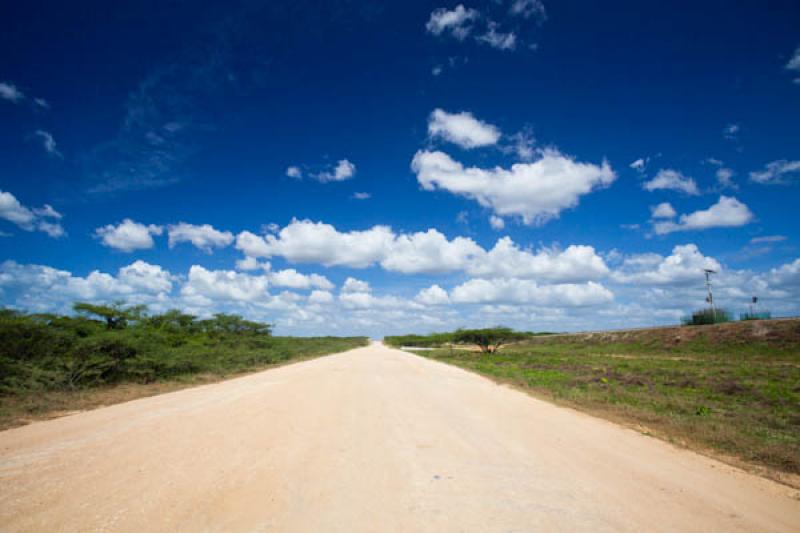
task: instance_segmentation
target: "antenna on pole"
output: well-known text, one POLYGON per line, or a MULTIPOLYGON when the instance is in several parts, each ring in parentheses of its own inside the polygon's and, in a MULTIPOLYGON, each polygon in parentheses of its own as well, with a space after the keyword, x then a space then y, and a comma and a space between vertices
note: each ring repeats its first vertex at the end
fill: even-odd
POLYGON ((717 272, 712 269, 704 269, 706 284, 707 289, 708 293, 706 300, 709 304, 712 310, 712 314, 716 317, 716 313, 715 308, 713 297, 711 279, 711 274, 716 274, 717 272))

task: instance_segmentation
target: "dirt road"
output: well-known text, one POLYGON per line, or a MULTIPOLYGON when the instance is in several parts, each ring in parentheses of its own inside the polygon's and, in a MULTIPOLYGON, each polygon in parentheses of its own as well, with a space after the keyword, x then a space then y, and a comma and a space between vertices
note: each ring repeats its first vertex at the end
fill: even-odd
POLYGON ((432 531, 800 531, 800 502, 790 489, 606 422, 543 402, 465 371, 377 345, 292 365, 220 383, 125 403, 0 433, 0 531, 200 531, 353 532, 432 531))

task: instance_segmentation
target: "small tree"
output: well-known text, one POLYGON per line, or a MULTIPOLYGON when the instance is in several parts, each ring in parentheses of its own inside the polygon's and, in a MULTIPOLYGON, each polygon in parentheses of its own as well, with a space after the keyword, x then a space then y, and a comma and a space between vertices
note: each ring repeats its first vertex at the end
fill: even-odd
POLYGON ((455 332, 454 339, 455 343, 473 344, 477 345, 480 349, 482 353, 495 353, 502 345, 525 338, 527 335, 523 333, 514 331, 512 329, 503 327, 498 327, 494 328, 465 330, 460 329, 455 332))
POLYGON ((128 307, 124 307, 124 302, 115 302, 110 305, 100 305, 82 302, 78 302, 73 305, 73 309, 77 312, 84 313, 97 316, 105 320, 107 329, 124 329, 130 321, 140 320, 143 316, 147 306, 141 305, 128 307))

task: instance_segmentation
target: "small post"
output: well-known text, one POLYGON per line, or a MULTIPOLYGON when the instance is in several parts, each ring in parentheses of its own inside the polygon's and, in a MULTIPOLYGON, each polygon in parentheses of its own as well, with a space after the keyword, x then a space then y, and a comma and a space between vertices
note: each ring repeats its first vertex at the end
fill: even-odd
POLYGON ((716 271, 711 269, 704 269, 705 275, 706 285, 708 293, 707 300, 711 307, 713 317, 716 323, 716 312, 713 297, 711 280, 710 278, 711 274, 716 274, 716 271))

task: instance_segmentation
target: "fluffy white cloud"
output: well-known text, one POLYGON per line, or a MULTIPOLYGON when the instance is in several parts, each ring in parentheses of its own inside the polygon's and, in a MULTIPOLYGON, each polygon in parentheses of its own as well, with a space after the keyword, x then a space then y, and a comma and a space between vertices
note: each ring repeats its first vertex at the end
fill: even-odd
POLYGON ((56 142, 52 134, 46 131, 42 130, 36 130, 33 135, 41 141, 43 149, 50 155, 57 157, 62 158, 63 156, 57 148, 56 142))
POLYGON ((570 307, 596 305, 612 301, 614 297, 612 292, 599 283, 540 285, 532 280, 512 279, 473 279, 455 287, 451 292, 450 297, 453 302, 470 304, 483 303, 508 303, 546 305, 552 305, 562 307, 570 307))
POLYGON ((356 172, 356 166, 347 159, 341 159, 333 169, 324 171, 313 175, 314 178, 323 183, 344 181, 353 177, 356 172))
POLYGON ((248 232, 241 233, 237 238, 237 247, 249 257, 238 267, 243 270, 260 268, 255 258, 279 256, 296 263, 312 263, 363 268, 378 264, 385 270, 407 274, 436 273, 463 271, 473 276, 534 278, 552 281, 566 281, 599 279, 608 273, 608 268, 592 247, 571 245, 565 250, 545 249, 535 252, 520 249, 509 237, 500 238, 488 252, 468 237, 457 237, 451 240, 435 229, 408 234, 396 234, 388 227, 376 226, 364 231, 340 232, 329 224, 294 220, 276 235, 258 236, 248 232))
POLYGON ((485 43, 494 48, 501 50, 513 50, 516 46, 516 36, 514 32, 504 32, 498 31, 499 26, 495 21, 490 21, 486 32, 478 37, 478 41, 485 43))
POLYGON ((668 169, 661 169, 653 179, 644 183, 643 188, 648 191, 663 190, 676 190, 691 195, 698 195, 699 191, 696 183, 693 178, 684 175, 676 170, 668 169))
POLYGON ((115 226, 111 224, 95 229, 95 236, 100 239, 103 245, 118 250, 126 252, 131 252, 135 250, 152 248, 154 245, 153 235, 161 235, 164 227, 156 225, 145 225, 126 218, 122 222, 115 226))
POLYGON ((474 167, 467 168, 441 151, 419 151, 415 154, 411 166, 424 190, 442 189, 455 194, 473 199, 483 206, 491 208, 499 216, 520 216, 525 224, 540 224, 558 216, 562 210, 577 206, 580 197, 596 189, 610 185, 617 177, 606 160, 600 165, 578 162, 554 150, 544 150, 541 158, 535 162, 514 164, 510 169, 501 168, 485 169, 474 167))
POLYGON ((334 285, 324 276, 317 274, 312 274, 308 275, 300 273, 294 269, 286 269, 270 273, 269 279, 273 286, 285 287, 295 289, 307 289, 314 288, 326 290, 334 289, 334 285))
POLYGON ((660 219, 669 218, 674 218, 677 214, 675 210, 670 203, 664 202, 651 207, 651 217, 655 219, 662 218, 660 219))
POLYGON ((427 288, 420 290, 415 299, 418 303, 425 305, 444 305, 450 303, 450 300, 447 292, 438 285, 435 284, 427 288))
POLYGON ((677 231, 699 230, 722 227, 739 227, 747 224, 755 217, 747 206, 734 197, 721 196, 718 202, 707 209, 696 211, 690 214, 681 215, 678 222, 667 221, 655 223, 653 228, 657 234, 665 234, 677 231))
POLYGON ((289 166, 286 171, 286 176, 287 176, 291 178, 298 179, 302 178, 302 170, 297 166, 289 166))
POLYGON ((15 103, 22 101, 25 97, 24 93, 15 86, 14 84, 6 82, 0 82, 0 99, 1 99, 15 103))
POLYGON ((425 232, 397 236, 391 244, 386 255, 380 263, 384 269, 408 274, 426 272, 431 273, 452 271, 461 269, 485 251, 470 238, 458 237, 450 241, 441 233, 434 229, 430 229, 425 232))
POLYGON ((340 293, 366 293, 371 292, 371 288, 368 282, 351 277, 348 277, 342 287, 340 293))
POLYGON ((215 230, 210 224, 197 225, 181 222, 174 225, 169 225, 167 229, 168 237, 168 244, 171 249, 178 244, 184 242, 189 242, 199 249, 209 253, 215 248, 221 248, 230 245, 234 239, 232 232, 215 230))
POLYGON ((14 195, 8 192, 0 191, 0 219, 4 219, 13 223, 25 231, 41 231, 55 238, 63 236, 65 233, 62 226, 58 222, 63 216, 50 206, 46 204, 40 208, 29 208, 21 204, 14 195))
POLYGON ((465 149, 469 149, 497 144, 501 135, 500 130, 495 126, 475 118, 470 112, 449 113, 437 108, 431 114, 428 121, 428 133, 433 138, 440 138, 458 145, 465 149))
POLYGON ((591 246, 572 245, 562 251, 554 249, 543 249, 535 253, 521 249, 508 237, 500 238, 493 248, 487 252, 478 256, 466 266, 466 272, 472 276, 487 278, 520 278, 559 283, 594 280, 600 279, 608 274, 609 270, 604 261, 591 246))
POLYGON ((171 292, 173 276, 161 267, 157 265, 150 264, 141 260, 138 260, 133 263, 120 269, 117 276, 118 281, 130 288, 148 293, 166 293, 171 292))
POLYGON ((334 297, 332 293, 328 291, 322 290, 313 290, 307 299, 310 304, 324 305, 334 303, 334 297))
POLYGON ((181 294, 191 305, 204 306, 211 305, 215 302, 233 301, 238 302, 267 302, 268 296, 269 277, 265 275, 252 275, 234 271, 218 270, 210 270, 198 265, 192 265, 189 271, 188 279, 181 288, 181 294))
POLYGON ((612 279, 620 283, 655 285, 676 285, 695 284, 702 280, 703 269, 711 269, 720 272, 723 268, 714 258, 704 256, 695 244, 687 244, 673 247, 672 254, 666 257, 654 253, 632 255, 626 258, 620 268, 612 273, 612 279))
POLYGON ((250 257, 265 257, 280 256, 294 263, 318 263, 327 266, 348 266, 356 268, 365 268, 381 260, 394 239, 394 234, 388 226, 377 226, 365 231, 339 232, 333 226, 321 222, 317 223, 307 220, 293 220, 289 225, 280 230, 278 234, 261 237, 248 232, 241 232, 237 237, 236 247, 250 257))
POLYGON ((444 8, 435 9, 431 14, 426 26, 427 31, 437 36, 448 33, 457 39, 462 40, 468 36, 471 30, 471 22, 479 17, 478 11, 474 9, 468 9, 460 4, 451 10, 444 8))
POLYGON ((791 287, 796 289, 800 289, 800 257, 792 262, 773 269, 765 276, 769 283, 769 284, 779 288, 791 287))
POLYGON ((770 162, 766 164, 764 170, 750 172, 750 180, 757 183, 764 184, 781 184, 786 183, 788 179, 797 177, 800 173, 800 160, 795 160, 791 161, 783 159, 770 162))
POLYGON ((499 231, 504 229, 505 225, 504 219, 495 215, 491 215, 489 220, 491 228, 495 230, 499 231))

